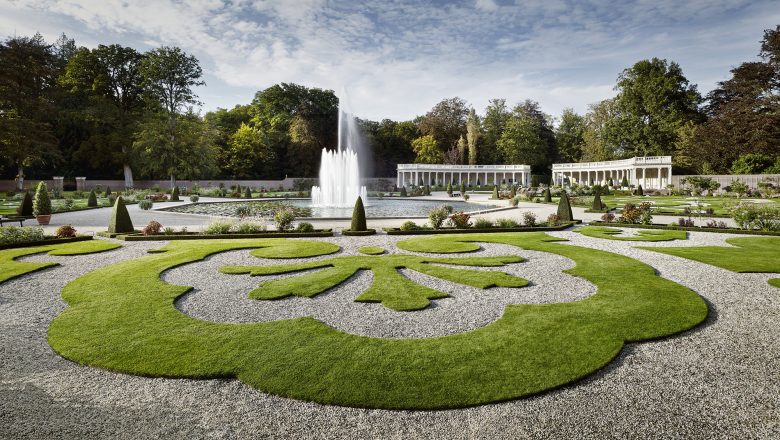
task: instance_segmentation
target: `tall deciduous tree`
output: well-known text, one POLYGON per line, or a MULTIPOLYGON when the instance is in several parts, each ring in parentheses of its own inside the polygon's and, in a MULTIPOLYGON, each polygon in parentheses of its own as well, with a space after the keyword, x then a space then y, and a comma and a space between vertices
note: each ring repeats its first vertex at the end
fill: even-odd
POLYGON ((614 100, 618 115, 608 125, 607 133, 609 140, 628 156, 668 155, 673 153, 679 128, 689 121, 702 121, 702 116, 697 108, 702 101, 695 85, 690 84, 677 63, 655 58, 649 60, 642 60, 625 70, 619 75, 616 87, 618 93, 614 100))
POLYGON ((435 138, 431 135, 426 135, 415 139, 412 143, 412 147, 416 155, 415 163, 432 164, 441 163, 443 159, 443 154, 439 147, 435 138))
POLYGON ((80 145, 79 156, 92 163, 96 167, 105 163, 121 166, 123 170, 126 188, 133 188, 132 157, 132 137, 143 114, 144 107, 142 78, 140 72, 141 54, 131 48, 115 44, 109 46, 101 45, 91 50, 82 47, 70 59, 61 78, 61 83, 73 93, 80 93, 87 96, 88 106, 83 112, 88 120, 94 127, 90 136, 80 145))
POLYGON ((461 136, 466 134, 466 121, 468 113, 468 109, 465 101, 460 98, 456 97, 455 98, 445 99, 434 106, 419 122, 419 130, 424 135, 431 135, 436 141, 439 148, 443 151, 448 150, 456 146, 458 140, 461 136))
POLYGON ((611 160, 617 157, 621 157, 624 153, 619 150, 618 146, 610 142, 608 134, 608 128, 610 124, 615 118, 617 112, 614 99, 608 99, 595 104, 591 104, 585 118, 585 128, 583 134, 582 161, 600 161, 611 160))
POLYGON ((527 100, 515 107, 498 142, 498 146, 508 164, 526 164, 531 165, 533 171, 537 173, 545 173, 556 157, 554 133, 550 122, 550 118, 541 111, 537 102, 527 100))
POLYGON ((563 162, 577 162, 581 159, 583 152, 585 124, 585 118, 575 112, 570 107, 563 110, 560 122, 555 131, 555 135, 559 158, 563 162))
POLYGON ((467 121, 467 133, 466 137, 468 150, 468 161, 469 165, 476 165, 478 162, 478 152, 481 135, 481 127, 479 118, 476 114, 475 109, 470 109, 467 121))
POLYGON ((502 152, 498 145, 498 143, 501 138, 510 118, 510 113, 508 108, 504 99, 492 99, 486 108, 483 120, 483 129, 484 135, 480 144, 479 155, 479 163, 488 164, 501 164, 505 162, 502 152))
POLYGON ((238 129, 231 135, 229 143, 229 149, 225 154, 228 160, 226 165, 232 172, 234 177, 246 179, 255 178, 259 175, 263 177, 272 174, 272 170, 275 160, 275 155, 272 146, 268 144, 267 140, 263 134, 258 128, 242 123, 238 129))
POLYGON ((0 45, 0 155, 17 169, 17 189, 23 189, 25 168, 61 158, 57 146, 57 140, 53 134, 52 127, 47 118, 54 110, 52 97, 58 75, 57 60, 51 46, 46 43, 39 33, 32 38, 20 37, 9 38, 0 45))

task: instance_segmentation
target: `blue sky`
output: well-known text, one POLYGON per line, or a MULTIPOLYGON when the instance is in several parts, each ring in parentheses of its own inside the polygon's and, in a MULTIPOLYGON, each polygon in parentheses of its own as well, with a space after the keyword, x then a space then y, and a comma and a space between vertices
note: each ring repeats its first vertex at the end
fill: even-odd
POLYGON ((291 0, 287 1, 201 0, 0 0, 0 34, 30 35, 37 31, 52 42, 62 31, 75 39, 79 45, 94 46, 100 43, 121 43, 142 51, 161 45, 177 45, 200 58, 207 86, 198 90, 204 111, 250 102, 256 91, 282 81, 336 90, 346 85, 355 114, 363 118, 404 120, 424 113, 441 99, 460 95, 482 113, 490 98, 503 97, 511 104, 530 98, 539 101, 544 111, 557 116, 565 106, 585 113, 589 104, 614 95, 613 85, 619 72, 642 58, 657 57, 678 61, 687 77, 705 93, 728 76, 729 69, 746 60, 756 59, 763 30, 780 24, 780 1, 711 0, 573 1, 546 0, 536 1, 474 0, 456 2, 291 0))

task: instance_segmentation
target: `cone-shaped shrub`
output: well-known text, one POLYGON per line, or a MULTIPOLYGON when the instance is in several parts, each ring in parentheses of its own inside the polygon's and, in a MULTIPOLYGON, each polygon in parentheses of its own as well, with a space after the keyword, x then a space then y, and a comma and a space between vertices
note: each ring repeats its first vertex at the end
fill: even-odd
POLYGON ((22 200, 21 204, 17 210, 18 215, 23 216, 33 216, 33 202, 32 197, 28 191, 26 191, 22 200))
POLYGON ((350 231, 366 231, 367 229, 365 211, 361 196, 359 196, 356 201, 354 207, 353 211, 351 224, 350 231))
POLYGON ((628 181, 626 176, 623 176, 621 183, 621 187, 628 187, 628 181))
POLYGON ((178 186, 175 186, 171 194, 170 201, 180 201, 179 196, 179 191, 178 186))
POLYGON ((614 185, 613 180, 611 177, 608 182, 608 186, 611 187, 615 186, 614 185))
POLYGON ((493 189, 492 198, 495 199, 499 199, 498 188, 498 187, 494 185, 493 189))
POLYGON ((48 190, 45 182, 40 182, 37 187, 33 204, 33 215, 51 215, 51 202, 48 194, 48 190))
POLYGON ((510 198, 514 198, 516 195, 516 187, 513 185, 512 184, 510 191, 510 198))
POLYGON ((90 207, 96 207, 98 206, 97 197, 95 193, 94 189, 90 191, 87 201, 87 206, 90 207))
POLYGON ((250 188, 248 187, 246 187, 244 195, 244 198, 251 199, 252 197, 252 193, 250 188))
POLYGON ((108 232, 113 233, 124 233, 133 232, 134 230, 132 222, 126 207, 121 196, 118 196, 115 201, 109 222, 108 228, 108 232))
POLYGON ((451 183, 448 183, 446 191, 449 196, 452 196, 453 194, 453 188, 451 183))
POLYGON ((461 195, 465 193, 466 191, 466 187, 465 183, 461 182, 460 185, 460 189, 461 195))
POLYGON ((544 192, 544 202, 552 202, 551 193, 549 188, 546 188, 544 192))
POLYGON ((594 198, 592 208, 593 211, 601 211, 603 208, 604 210, 603 205, 601 200, 600 193, 599 191, 595 191, 594 198))
POLYGON ((557 211, 558 216, 560 221, 573 221, 573 216, 572 211, 569 199, 567 193, 563 191, 560 198, 557 211))
POLYGON ((110 188, 111 187, 107 185, 104 196, 105 197, 107 198, 108 197, 112 194, 112 192, 110 188))
POLYGON ((637 195, 642 196, 644 195, 642 186, 640 185, 638 185, 637 190, 637 195))
POLYGON ((426 185, 425 188, 424 195, 429 196, 431 195, 431 190, 430 185, 426 185))
POLYGON ((405 186, 402 186, 400 190, 400 197, 407 197, 407 192, 405 186))

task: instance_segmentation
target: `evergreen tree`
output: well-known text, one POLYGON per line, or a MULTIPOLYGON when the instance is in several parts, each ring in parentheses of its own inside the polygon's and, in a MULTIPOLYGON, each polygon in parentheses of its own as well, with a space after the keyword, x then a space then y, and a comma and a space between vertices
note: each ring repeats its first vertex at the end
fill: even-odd
POLYGON ((564 190, 561 195, 560 200, 558 205, 557 214, 560 221, 564 222, 573 220, 573 216, 571 207, 568 195, 564 190))
POLYGON ((107 185, 104 195, 104 197, 108 198, 112 193, 110 186, 107 185))
POLYGON ((29 192, 30 191, 25 191, 25 193, 21 203, 17 211, 18 215, 26 217, 29 217, 33 215, 33 202, 32 197, 29 192))
POLYGON ((179 201, 179 191, 178 186, 174 186, 173 190, 171 194, 170 201, 179 201))
POLYGON ((493 188, 492 199, 499 199, 498 187, 495 184, 493 188))
POLYGON ((37 216, 44 215, 50 215, 52 210, 51 207, 51 202, 49 196, 47 187, 44 181, 38 183, 33 204, 33 215, 37 216))
POLYGON ((452 183, 448 183, 446 191, 449 196, 452 197, 453 193, 452 183))
POLYGON ((551 193, 549 187, 547 188, 545 188, 544 195, 544 202, 548 203, 552 202, 551 193))
POLYGON ((96 207, 98 206, 97 197, 95 192, 94 189, 90 191, 87 202, 87 206, 90 207, 96 207))
POLYGON ((365 211, 361 196, 359 196, 356 201, 354 207, 353 211, 351 224, 350 231, 366 231, 367 229, 365 211))
POLYGON ((621 183, 621 187, 623 187, 624 188, 629 186, 629 184, 626 176, 623 176, 621 183))

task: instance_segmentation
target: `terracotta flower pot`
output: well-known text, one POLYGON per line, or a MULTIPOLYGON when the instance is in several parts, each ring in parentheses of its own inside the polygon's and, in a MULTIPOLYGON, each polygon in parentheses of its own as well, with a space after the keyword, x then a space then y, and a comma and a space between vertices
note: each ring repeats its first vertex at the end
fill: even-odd
POLYGON ((35 217, 39 225, 47 225, 50 223, 51 215, 39 215, 35 217))

